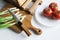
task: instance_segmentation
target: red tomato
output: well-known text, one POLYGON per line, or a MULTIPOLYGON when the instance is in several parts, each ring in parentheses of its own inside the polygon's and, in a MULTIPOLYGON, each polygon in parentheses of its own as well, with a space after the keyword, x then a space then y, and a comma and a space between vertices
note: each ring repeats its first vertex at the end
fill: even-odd
POLYGON ((60 11, 57 11, 57 12, 53 14, 53 18, 56 19, 60 19, 60 11))
POLYGON ((58 6, 57 3, 53 2, 48 6, 52 9, 52 11, 56 12, 58 10, 58 6))
POLYGON ((51 16, 52 12, 53 11, 49 8, 45 8, 43 11, 43 15, 47 17, 50 16, 51 16))

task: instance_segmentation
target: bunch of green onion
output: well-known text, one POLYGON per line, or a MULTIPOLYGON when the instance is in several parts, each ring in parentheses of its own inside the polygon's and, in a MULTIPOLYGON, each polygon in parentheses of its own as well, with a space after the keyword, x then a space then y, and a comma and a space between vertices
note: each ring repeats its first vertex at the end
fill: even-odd
MULTIPOLYGON (((7 16, 9 17, 0 17, 0 28, 4 28, 11 27, 11 26, 16 24, 17 23, 12 21, 15 21, 12 16, 7 16)), ((0 15, 3 15, 8 13, 8 10, 2 12, 0 12, 0 15)), ((13 8, 12 7, 12 9, 13 9, 13 8)))

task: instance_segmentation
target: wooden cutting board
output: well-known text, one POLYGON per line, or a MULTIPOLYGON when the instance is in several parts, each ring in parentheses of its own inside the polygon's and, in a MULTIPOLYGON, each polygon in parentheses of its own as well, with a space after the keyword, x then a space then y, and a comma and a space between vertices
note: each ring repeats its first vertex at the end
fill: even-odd
MULTIPOLYGON (((28 12, 21 10, 20 9, 20 13, 23 13, 21 14, 26 15, 25 19, 21 22, 23 23, 22 27, 24 27, 24 29, 28 31, 31 30, 35 33, 39 35, 42 33, 41 29, 35 27, 31 24, 32 14, 31 16, 28 12)), ((23 32, 21 31, 23 30, 16 25, 18 24, 14 25, 10 27, 8 27, 18 33, 23 32)), ((7 8, 11 8, 15 6, 12 6, 14 5, 8 4, 4 6, 0 11, 3 11, 7 9, 7 8)), ((9 16, 11 14, 8 14, 4 16, 9 16)))

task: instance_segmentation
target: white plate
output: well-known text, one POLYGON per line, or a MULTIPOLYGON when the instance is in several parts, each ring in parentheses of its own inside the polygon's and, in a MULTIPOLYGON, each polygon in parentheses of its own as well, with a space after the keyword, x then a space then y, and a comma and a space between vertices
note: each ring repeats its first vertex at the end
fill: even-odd
MULTIPOLYGON (((46 18, 42 16, 41 16, 43 9, 47 7, 51 2, 53 2, 52 0, 48 1, 50 0, 47 0, 47 3, 46 0, 44 1, 43 2, 41 6, 38 6, 37 10, 35 10, 35 17, 38 23, 48 27, 55 27, 60 26, 60 20, 53 20, 46 18)), ((59 6, 59 2, 60 1, 55 0, 55 2, 57 2, 59 6)))

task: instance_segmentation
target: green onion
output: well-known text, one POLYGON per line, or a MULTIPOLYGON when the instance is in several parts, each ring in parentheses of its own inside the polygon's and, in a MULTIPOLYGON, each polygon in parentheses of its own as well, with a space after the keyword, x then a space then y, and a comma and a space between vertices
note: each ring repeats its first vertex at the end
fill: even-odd
POLYGON ((0 23, 5 22, 6 22, 13 19, 13 17, 11 16, 6 17, 2 18, 4 17, 0 17, 0 23))
MULTIPOLYGON (((6 11, 0 12, 0 15, 3 15, 9 13, 8 10, 4 10, 6 11)), ((15 7, 12 8, 10 8, 10 10, 15 11, 20 10, 15 7)))
MULTIPOLYGON (((0 17, 0 23, 3 23, 8 21, 13 20, 13 16, 9 16, 7 17, 0 17)), ((16 13, 15 15, 20 16, 21 14, 18 13, 20 12, 16 13), (18 14, 19 14, 20 15, 18 15, 18 14)))
POLYGON ((0 24, 0 28, 5 28, 10 27, 16 24, 16 22, 12 23, 11 22, 15 21, 13 20, 8 22, 7 22, 3 24, 0 24))
MULTIPOLYGON (((9 16, 7 17, 0 17, 0 28, 5 28, 10 27, 16 24, 18 22, 14 22, 15 20, 14 21, 13 16, 9 16)), ((4 10, 6 11, 0 12, 0 15, 3 15, 9 13, 8 10, 4 10)), ((13 11, 14 11, 19 10, 15 8, 17 7, 13 8, 10 9, 13 11), (15 9, 16 10, 14 10, 14 9, 15 9)), ((14 15, 16 15, 20 18, 19 16, 22 14, 19 14, 19 12, 14 15)))
POLYGON ((7 9, 6 11, 0 12, 0 15, 3 15, 9 13, 7 9))

